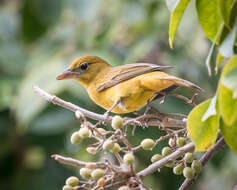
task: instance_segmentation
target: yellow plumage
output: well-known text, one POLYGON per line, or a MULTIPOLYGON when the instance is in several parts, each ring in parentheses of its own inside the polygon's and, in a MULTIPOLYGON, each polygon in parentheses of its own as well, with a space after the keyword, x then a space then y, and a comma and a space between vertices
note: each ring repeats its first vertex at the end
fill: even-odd
POLYGON ((85 87, 91 99, 98 105, 107 110, 113 108, 111 111, 118 114, 127 113, 138 110, 145 105, 151 100, 157 96, 157 93, 170 87, 180 85, 192 87, 200 90, 200 88, 192 83, 187 81, 167 74, 161 71, 170 67, 166 66, 160 66, 151 64, 143 63, 130 64, 114 67, 110 66, 107 62, 100 58, 95 56, 84 56, 74 61, 69 68, 69 69, 57 77, 58 80, 71 78, 75 79, 85 87))

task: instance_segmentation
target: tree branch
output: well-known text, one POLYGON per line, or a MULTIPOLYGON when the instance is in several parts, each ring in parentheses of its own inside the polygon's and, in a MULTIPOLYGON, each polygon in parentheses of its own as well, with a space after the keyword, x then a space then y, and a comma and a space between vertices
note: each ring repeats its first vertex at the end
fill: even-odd
MULTIPOLYGON (((75 112, 78 110, 84 114, 87 117, 95 120, 104 122, 109 123, 111 122, 112 118, 111 116, 106 117, 106 116, 89 111, 78 106, 69 102, 65 101, 54 95, 52 95, 46 92, 37 86, 33 86, 34 91, 48 101, 54 104, 58 105, 74 112, 75 112)), ((162 115, 150 118, 143 117, 145 118, 140 118, 142 119, 141 123, 144 124, 151 126, 159 126, 161 125, 165 127, 183 127, 185 126, 185 122, 178 120, 170 118, 167 118, 165 115, 162 119, 162 115)), ((126 121, 127 124, 133 124, 134 119, 130 118, 127 118, 126 121)))
MULTIPOLYGON (((217 142, 210 150, 203 154, 203 155, 199 161, 200 161, 203 167, 207 164, 207 163, 216 153, 217 152, 225 145, 225 142, 223 137, 221 137, 217 142)), ((180 186, 179 190, 188 190, 193 183, 194 183, 198 176, 198 174, 197 174, 191 179, 185 179, 185 180, 181 186, 180 186)))
POLYGON ((51 157, 60 163, 69 165, 78 167, 83 168, 81 167, 86 167, 90 165, 94 165, 97 168, 105 169, 108 166, 105 163, 101 162, 87 162, 81 161, 74 159, 73 159, 69 157, 64 157, 60 155, 54 154, 56 155, 52 155, 51 157))
POLYGON ((76 105, 69 102, 63 100, 54 95, 52 95, 46 92, 37 86, 33 86, 34 91, 44 98, 48 101, 54 104, 58 105, 74 112, 76 112, 78 110, 82 112, 85 116, 95 120, 109 122, 112 120, 112 117, 107 117, 103 115, 94 113, 95 112, 91 112, 76 105))
POLYGON ((137 177, 138 176, 142 178, 154 172, 158 169, 160 168, 170 161, 174 160, 182 155, 187 152, 193 151, 194 149, 194 143, 192 142, 188 144, 187 144, 184 146, 177 149, 176 151, 162 159, 158 161, 153 163, 143 170, 137 173, 137 177))

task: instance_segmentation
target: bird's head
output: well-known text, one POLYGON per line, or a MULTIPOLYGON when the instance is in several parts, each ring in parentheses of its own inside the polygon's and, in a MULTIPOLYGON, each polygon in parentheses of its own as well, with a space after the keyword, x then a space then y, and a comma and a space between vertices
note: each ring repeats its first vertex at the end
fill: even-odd
POLYGON ((96 56, 84 56, 79 58, 78 58, 72 62, 68 69, 67 69, 56 78, 57 80, 74 79, 86 85, 87 85, 94 79, 96 75, 108 67, 110 67, 110 65, 104 60, 96 56))

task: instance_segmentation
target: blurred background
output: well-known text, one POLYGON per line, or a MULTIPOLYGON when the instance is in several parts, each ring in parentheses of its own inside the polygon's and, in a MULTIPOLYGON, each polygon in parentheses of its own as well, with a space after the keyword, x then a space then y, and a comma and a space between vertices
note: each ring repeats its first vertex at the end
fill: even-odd
MULTIPOLYGON (((71 145, 69 140, 72 132, 78 129, 79 125, 75 119, 73 113, 45 101, 32 91, 32 86, 37 85, 49 92, 89 110, 99 113, 104 113, 104 110, 95 105, 88 97, 86 91, 74 81, 55 81, 56 76, 66 68, 76 58, 83 55, 96 55, 103 58, 113 65, 137 62, 145 62, 176 66, 170 73, 196 83, 206 91, 198 96, 197 103, 215 95, 218 76, 208 77, 204 62, 211 43, 205 38, 196 17, 194 1, 192 1, 185 14, 176 36, 174 50, 169 49, 168 41, 169 12, 164 1, 160 0, 90 0, 0 0, 0 152, 0 190, 57 190, 62 188, 66 178, 72 175, 79 175, 76 168, 58 164, 50 158, 51 154, 59 154, 88 161, 101 159, 103 155, 90 156, 85 150, 87 142, 77 145, 71 145)), ((216 155, 203 171, 192 189, 213 189, 217 190, 232 189, 237 181, 237 157, 226 147, 216 155)), ((161 173, 157 172, 145 179, 145 184, 154 189, 169 190, 177 189, 185 178, 172 174, 172 169, 162 168, 161 173)), ((153 103, 160 111, 173 113, 177 112, 187 114, 192 109, 182 101, 174 98, 167 98, 166 103, 160 106, 158 101, 153 103)), ((145 130, 137 129, 132 141, 133 145, 138 145, 141 140, 146 137, 157 138, 161 133, 158 129, 151 127, 145 130)), ((150 163, 150 157, 155 153, 161 152, 162 144, 152 152, 146 151, 137 152, 138 166, 140 170, 150 163)), ((177 91, 190 98, 194 92, 190 89, 182 89, 177 91)))

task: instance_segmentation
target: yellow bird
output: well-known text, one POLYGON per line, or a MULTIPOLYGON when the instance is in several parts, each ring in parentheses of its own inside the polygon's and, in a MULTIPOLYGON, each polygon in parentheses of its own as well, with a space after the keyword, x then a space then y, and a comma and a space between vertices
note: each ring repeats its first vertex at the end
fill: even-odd
POLYGON ((62 73, 57 78, 57 80, 70 79, 75 79, 85 87, 91 99, 98 105, 107 110, 106 113, 111 112, 122 114, 132 112, 138 110, 144 106, 150 101, 157 97, 162 95, 165 92, 174 89, 178 86, 183 86, 192 87, 201 91, 201 88, 190 82, 167 74, 162 71, 168 68, 172 68, 169 66, 162 66, 146 63, 141 63, 129 64, 113 67, 104 60, 96 56, 84 56, 73 61, 69 68, 62 73))

